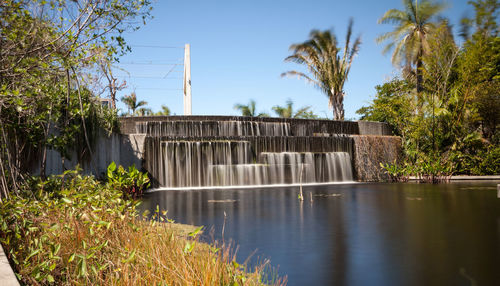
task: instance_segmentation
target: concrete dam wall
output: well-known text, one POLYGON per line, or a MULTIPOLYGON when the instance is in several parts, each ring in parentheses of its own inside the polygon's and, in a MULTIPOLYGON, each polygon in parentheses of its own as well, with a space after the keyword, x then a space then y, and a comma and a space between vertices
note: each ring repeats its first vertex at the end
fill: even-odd
POLYGON ((295 184, 302 183, 323 183, 356 181, 379 181, 387 178, 379 163, 393 162, 399 158, 401 141, 399 137, 391 136, 392 132, 386 123, 360 121, 356 122, 342 121, 228 116, 155 116, 121 118, 121 133, 128 136, 144 136, 143 169, 149 172, 155 187, 179 188, 191 187, 295 184))
MULTIPOLYGON (((102 131, 93 149, 94 156, 90 162, 79 162, 85 173, 103 176, 109 163, 114 162, 125 167, 132 165, 149 173, 154 187, 173 188, 185 188, 260 185, 274 185, 308 183, 325 183, 359 181, 380 181, 386 179, 386 174, 380 167, 380 163, 391 163, 399 159, 401 142, 399 137, 393 136, 387 124, 375 122, 318 120, 229 116, 151 116, 149 117, 125 117, 120 119, 120 133, 108 135, 102 131)), ((48 153, 47 174, 60 174, 66 169, 71 169, 77 164, 76 160, 61 162, 61 156, 51 149, 48 153)), ((39 170, 35 165, 34 172, 39 170)))

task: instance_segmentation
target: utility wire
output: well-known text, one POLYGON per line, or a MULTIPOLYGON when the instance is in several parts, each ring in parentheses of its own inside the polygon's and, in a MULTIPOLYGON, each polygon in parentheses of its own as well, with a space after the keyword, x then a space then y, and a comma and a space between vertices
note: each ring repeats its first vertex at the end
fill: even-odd
POLYGON ((177 46, 164 46, 148 45, 130 45, 131 47, 148 48, 152 48, 169 49, 184 49, 184 46, 181 47, 177 46))
POLYGON ((136 87, 133 89, 149 90, 156 90, 173 91, 183 91, 183 89, 176 89, 160 88, 154 88, 140 87, 136 87))
POLYGON ((121 75, 117 75, 114 77, 126 78, 130 78, 147 79, 184 79, 179 77, 175 78, 158 77, 150 76, 129 76, 121 75))
POLYGON ((167 77, 171 72, 173 72, 173 71, 177 65, 175 65, 165 74, 164 78, 168 78, 167 77))
POLYGON ((178 65, 179 66, 183 66, 183 63, 162 63, 144 62, 125 62, 121 63, 117 63, 114 65, 146 65, 163 66, 170 66, 174 65, 174 66, 178 65))

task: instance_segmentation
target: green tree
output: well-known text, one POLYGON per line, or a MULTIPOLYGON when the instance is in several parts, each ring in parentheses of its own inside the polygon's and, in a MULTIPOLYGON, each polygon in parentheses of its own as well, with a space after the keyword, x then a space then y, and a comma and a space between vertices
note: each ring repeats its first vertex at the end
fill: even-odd
POLYGON ((270 116, 266 113, 257 113, 256 108, 256 103, 254 99, 250 100, 248 105, 240 104, 235 104, 233 108, 240 111, 242 116, 261 117, 266 117, 270 116))
MULTIPOLYGON (((135 115, 137 110, 146 105, 147 105, 147 102, 142 100, 141 101, 137 101, 137 97, 135 92, 133 92, 129 95, 126 95, 121 98, 121 101, 127 106, 128 110, 128 115, 135 115)), ((143 114, 147 111, 143 109, 142 112, 143 114)))
POLYGON ((318 117, 310 110, 312 108, 309 106, 305 106, 296 111, 294 111, 293 106, 293 102, 290 98, 286 102, 286 106, 281 106, 277 105, 272 107, 272 109, 279 117, 286 118, 298 118, 313 119, 318 117))
POLYGON ((163 116, 169 116, 171 112, 170 113, 170 109, 167 106, 163 105, 161 106, 162 110, 159 111, 154 114, 154 115, 163 116))
POLYGON ((463 104, 456 108, 470 116, 472 123, 479 124, 483 135, 493 142, 500 122, 500 82, 500 38, 498 37, 500 32, 497 21, 500 11, 500 5, 499 1, 483 0, 468 2, 474 7, 475 13, 474 18, 465 18, 461 21, 467 28, 467 33, 462 33, 466 41, 459 57, 457 70, 458 76, 458 83, 460 90, 463 95, 463 104), (469 33, 473 28, 473 34, 469 33))
POLYGON ((140 116, 148 116, 153 115, 153 113, 151 109, 149 108, 141 107, 143 108, 138 108, 134 114, 140 116))
POLYGON ((461 21, 461 36, 466 40, 472 40, 472 36, 470 33, 471 29, 475 29, 474 37, 497 37, 500 32, 498 28, 497 20, 499 16, 500 7, 500 3, 496 0, 478 0, 476 1, 469 1, 468 3, 472 5, 475 11, 475 18, 470 18, 464 17, 461 21))
POLYGON ((416 172, 454 172, 464 174, 493 174, 498 171, 495 157, 488 154, 497 154, 500 149, 497 133, 499 123, 500 95, 500 42, 497 22, 499 4, 494 1, 480 1, 470 2, 476 11, 475 16, 463 22, 470 24, 464 45, 460 48, 454 41, 452 31, 446 20, 441 21, 426 38, 428 52, 421 57, 422 63, 420 69, 424 89, 417 98, 412 95, 415 82, 407 77, 397 79, 377 87, 377 96, 370 105, 359 110, 362 119, 384 121, 392 125, 396 134, 401 135, 406 162, 416 168, 416 172))
POLYGON ((345 96, 344 85, 347 80, 353 59, 358 52, 361 41, 359 35, 354 41, 351 47, 351 39, 353 22, 351 18, 349 22, 343 52, 339 46, 335 34, 331 31, 322 31, 314 30, 310 32, 309 40, 299 44, 290 45, 290 49, 293 54, 284 60, 294 62, 298 64, 305 65, 309 72, 309 74, 294 70, 283 73, 282 76, 297 76, 311 83, 325 93, 329 99, 329 107, 333 109, 333 116, 334 120, 344 120, 344 114, 343 101, 345 96))
POLYGON ((430 51, 428 43, 428 39, 436 27, 436 16, 444 9, 444 5, 426 0, 419 1, 417 0, 403 0, 404 10, 391 9, 384 14, 379 20, 379 24, 395 24, 395 29, 378 37, 377 42, 391 41, 384 47, 384 54, 393 49, 392 62, 395 65, 403 64, 406 70, 415 70, 417 95, 422 91, 422 76, 421 72, 422 62, 422 57, 430 51))
POLYGON ((138 0, 94 1, 87 0, 77 1, 5 0, 0 5, 0 156, 0 197, 6 197, 9 191, 16 191, 20 183, 32 167, 34 162, 40 161, 40 175, 44 176, 48 149, 56 149, 61 153, 63 166, 71 151, 77 151, 79 157, 85 154, 92 156, 92 137, 105 118, 117 118, 113 112, 100 107, 94 99, 93 83, 98 79, 96 72, 100 62, 112 62, 121 54, 129 50, 121 34, 127 30, 136 28, 133 19, 139 17, 147 20, 149 13, 149 1, 138 0), (79 142, 85 142, 85 149, 77 150, 79 142))

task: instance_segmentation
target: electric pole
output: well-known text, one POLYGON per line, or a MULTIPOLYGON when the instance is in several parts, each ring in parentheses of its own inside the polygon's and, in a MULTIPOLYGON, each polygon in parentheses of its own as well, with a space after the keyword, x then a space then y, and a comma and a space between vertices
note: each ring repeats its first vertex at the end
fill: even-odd
POLYGON ((184 66, 184 83, 183 87, 184 93, 184 115, 192 115, 192 108, 191 87, 191 75, 190 54, 190 44, 185 44, 184 66))

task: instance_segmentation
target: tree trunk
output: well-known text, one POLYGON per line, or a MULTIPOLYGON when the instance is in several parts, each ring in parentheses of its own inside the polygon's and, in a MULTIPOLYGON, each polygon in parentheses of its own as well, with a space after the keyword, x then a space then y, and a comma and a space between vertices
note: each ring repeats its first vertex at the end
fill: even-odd
POLYGON ((79 100, 83 130, 85 139, 90 156, 90 166, 94 168, 94 173, 97 177, 98 174, 97 169, 94 162, 93 152, 92 151, 90 142, 88 138, 88 135, 85 122, 85 119, 83 106, 81 94, 79 80, 78 81, 78 76, 75 71, 74 67, 71 67, 73 73, 74 73, 77 86, 77 92, 79 100))
POLYGON ((422 68, 422 61, 420 55, 418 61, 417 59, 416 68, 416 84, 417 96, 420 103, 421 101, 421 93, 423 90, 423 80, 421 68, 422 68))
POLYGON ((46 129, 44 132, 44 140, 42 148, 42 154, 40 170, 40 176, 44 181, 46 178, 46 171, 47 151, 47 145, 46 143, 50 134, 51 122, 51 116, 53 105, 51 104, 50 110, 48 115, 46 129))
POLYGON ((337 93, 334 97, 333 104, 333 111, 334 120, 344 120, 344 111, 343 104, 344 92, 342 92, 338 94, 337 93))

